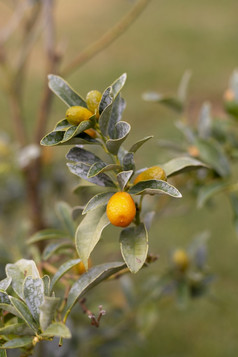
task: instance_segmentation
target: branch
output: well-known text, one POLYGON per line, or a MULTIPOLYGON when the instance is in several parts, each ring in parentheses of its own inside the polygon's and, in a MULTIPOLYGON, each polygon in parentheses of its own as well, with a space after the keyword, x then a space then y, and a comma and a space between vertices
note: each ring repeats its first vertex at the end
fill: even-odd
POLYGON ((91 321, 91 325, 96 327, 98 328, 100 324, 101 317, 105 315, 106 313, 106 311, 102 309, 102 305, 99 305, 99 314, 97 318, 96 317, 87 307, 85 304, 86 300, 84 297, 83 299, 79 300, 79 303, 84 313, 87 314, 87 315, 91 321))
POLYGON ((110 29, 100 38, 85 49, 77 56, 61 71, 61 75, 63 76, 67 75, 75 70, 79 66, 80 66, 92 58, 107 47, 121 35, 123 34, 142 12, 149 2, 151 0, 138 0, 137 2, 127 15, 120 20, 117 24, 110 29))

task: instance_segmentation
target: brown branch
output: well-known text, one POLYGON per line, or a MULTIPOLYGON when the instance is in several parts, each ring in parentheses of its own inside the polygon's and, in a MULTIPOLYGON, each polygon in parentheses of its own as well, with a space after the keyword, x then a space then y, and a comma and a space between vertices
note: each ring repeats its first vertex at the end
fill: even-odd
POLYGON ((137 2, 127 15, 120 20, 117 24, 107 31, 104 35, 81 52, 71 62, 65 66, 61 72, 62 77, 63 76, 67 75, 86 62, 103 50, 107 47, 121 35, 126 31, 128 27, 132 24, 141 13, 148 4, 150 0, 138 0, 137 2))
POLYGON ((87 307, 85 303, 86 301, 86 299, 84 298, 79 300, 79 303, 84 313, 89 317, 91 321, 91 325, 97 327, 97 329, 100 325, 100 321, 103 315, 104 316, 106 313, 106 311, 102 309, 102 305, 99 305, 99 314, 97 318, 87 307))

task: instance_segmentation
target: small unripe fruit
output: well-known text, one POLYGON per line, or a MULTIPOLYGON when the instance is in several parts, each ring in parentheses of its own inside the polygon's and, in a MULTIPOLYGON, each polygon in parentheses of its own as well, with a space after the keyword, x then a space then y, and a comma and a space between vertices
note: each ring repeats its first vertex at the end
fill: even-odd
POLYGON ((126 192, 117 192, 112 196, 108 202, 107 207, 107 215, 109 220, 113 225, 121 227, 125 227, 129 225, 133 220, 135 216, 136 212, 136 207, 134 202, 131 196, 126 192))
POLYGON ((73 106, 69 108, 68 108, 66 112, 66 118, 69 123, 73 125, 77 125, 81 123, 83 121, 88 120, 92 115, 93 117, 93 113, 86 108, 81 106, 73 106))
POLYGON ((186 252, 187 251, 185 251, 181 249, 177 249, 173 254, 172 259, 172 261, 175 267, 179 270, 183 272, 185 272, 187 269, 189 265, 189 258, 186 252))
POLYGON ((167 177, 165 172, 161 167, 157 166, 154 166, 147 169, 139 174, 134 181, 134 185, 135 184, 141 181, 145 181, 154 179, 156 180, 160 180, 167 181, 167 177))
POLYGON ((96 118, 99 118, 99 106, 102 96, 101 92, 100 92, 97 90, 93 90, 89 92, 88 92, 86 97, 86 101, 88 109, 93 113, 96 114, 96 118))

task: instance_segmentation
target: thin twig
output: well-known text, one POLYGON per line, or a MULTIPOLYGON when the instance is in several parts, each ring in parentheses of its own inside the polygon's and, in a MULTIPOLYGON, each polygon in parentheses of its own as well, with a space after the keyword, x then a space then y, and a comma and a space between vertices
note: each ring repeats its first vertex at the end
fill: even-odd
POLYGON ((117 24, 110 29, 100 38, 85 49, 68 64, 61 70, 61 75, 65 76, 72 72, 78 67, 88 61, 97 54, 103 50, 107 47, 121 35, 126 31, 128 27, 132 24, 141 13, 148 4, 150 0, 138 0, 137 2, 127 15, 120 20, 117 24))
POLYGON ((103 310, 102 305, 99 305, 99 313, 97 318, 87 307, 85 303, 86 301, 86 299, 84 298, 79 300, 79 303, 84 313, 89 317, 91 321, 91 325, 97 327, 97 329, 100 325, 100 321, 103 315, 104 316, 107 313, 105 312, 107 311, 103 310))

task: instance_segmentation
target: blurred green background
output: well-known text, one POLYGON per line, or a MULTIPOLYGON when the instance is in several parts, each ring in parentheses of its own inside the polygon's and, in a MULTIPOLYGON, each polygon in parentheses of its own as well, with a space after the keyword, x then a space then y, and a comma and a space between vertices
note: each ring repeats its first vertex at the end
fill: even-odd
MULTIPOLYGON (((127 72, 128 78, 123 94, 128 104, 123 118, 133 126, 130 137, 132 141, 153 133, 154 139, 143 147, 136 155, 138 168, 161 162, 167 157, 157 144, 157 139, 181 139, 174 125, 175 117, 172 113, 156 104, 143 102, 141 96, 144 91, 151 90, 166 93, 174 93, 181 77, 186 68, 193 72, 189 93, 190 104, 188 110, 191 120, 195 122, 200 107, 204 100, 210 100, 213 106, 213 114, 222 114, 222 98, 230 76, 238 61, 238 48, 237 44, 238 22, 237 16, 238 4, 237 0, 202 0, 198 2, 185 0, 152 0, 147 8, 131 27, 116 41, 66 79, 83 97, 91 89, 102 90, 123 72, 127 72)), ((202 210, 196 208, 194 200, 184 194, 183 200, 170 200, 170 210, 154 223, 150 236, 150 251, 160 255, 157 262, 132 278, 139 285, 148 279, 151 274, 161 274, 168 263, 168 254, 173 247, 187 247, 196 233, 207 230, 211 232, 211 237, 208 243, 210 268, 217 278, 213 284, 211 294, 217 298, 213 300, 206 297, 193 301, 185 310, 181 310, 171 301, 158 305, 159 320, 153 331, 139 344, 131 339, 126 342, 124 348, 120 347, 113 352, 113 356, 126 355, 141 357, 147 355, 154 357, 234 357, 238 355, 238 283, 237 263, 238 253, 238 244, 232 224, 232 215, 226 199, 221 195, 216 198, 213 206, 202 210)), ((90 43, 97 39, 130 9, 135 1, 119 0, 105 0, 69 1, 57 0, 56 8, 57 39, 65 49, 64 63, 69 62, 72 57, 90 43)), ((40 40, 32 56, 25 95, 26 118, 30 136, 36 113, 36 108, 41 91, 44 61, 41 55, 42 47, 40 40)), ((102 251, 100 243, 94 254, 95 261, 101 262, 101 253, 109 259, 113 256, 119 259, 118 242, 112 239, 115 234, 115 229, 108 229, 103 240, 103 246, 107 245, 106 252, 102 251)), ((13 139, 13 132, 8 117, 9 109, 4 96, 1 94, 1 130, 9 132, 13 139)), ((56 97, 48 129, 64 116, 65 108, 56 97)), ((64 148, 51 149, 52 155, 57 157, 67 176, 68 172, 63 158, 68 149, 64 148)), ((3 26, 7 22, 10 11, 2 0, 0 4, 1 22, 3 26)), ((110 301, 105 303, 104 287, 95 289, 102 304, 110 305, 110 301)), ((9 43, 12 55, 17 51, 18 41, 14 40, 9 43)), ((67 200, 73 204, 78 203, 71 193, 67 200)), ((107 317, 110 321, 110 308, 107 317)))

